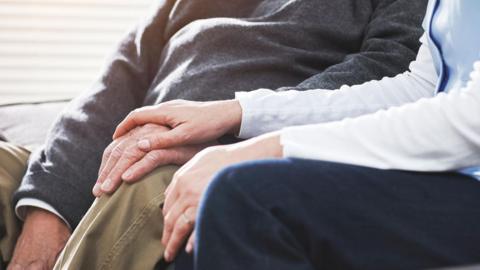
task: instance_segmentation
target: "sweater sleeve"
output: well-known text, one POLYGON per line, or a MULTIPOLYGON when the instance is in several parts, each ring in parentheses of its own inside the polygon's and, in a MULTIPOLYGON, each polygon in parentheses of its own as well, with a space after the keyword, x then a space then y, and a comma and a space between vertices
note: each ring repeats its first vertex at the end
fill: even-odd
POLYGON ((382 169, 394 169, 431 172, 457 170, 480 165, 480 94, 480 62, 477 63, 467 88, 451 90, 448 94, 442 93, 433 98, 423 99, 417 102, 352 119, 330 123, 287 128, 281 131, 281 141, 284 147, 284 156, 323 160, 372 167, 382 169))
POLYGON ((361 46, 357 52, 347 55, 342 62, 331 66, 323 72, 308 79, 293 88, 284 88, 280 90, 296 89, 297 90, 320 89, 337 89, 344 85, 356 85, 372 80, 378 80, 385 76, 391 77, 401 73, 407 70, 409 63, 415 59, 419 46, 419 39, 423 32, 421 25, 425 12, 428 1, 422 0, 418 1, 404 0, 388 0, 384 1, 372 1, 374 10, 369 23, 366 27, 361 46))
POLYGON ((136 25, 122 40, 115 51, 109 58, 98 80, 86 91, 72 101, 55 122, 43 147, 36 152, 32 154, 26 174, 19 189, 14 195, 14 204, 24 198, 34 199, 42 201, 51 206, 63 217, 67 220, 70 226, 74 229, 94 199, 91 193, 91 189, 96 179, 103 149, 111 142, 111 136, 117 124, 133 109, 141 106, 159 63, 160 56, 164 42, 164 31, 174 0, 161 0, 151 7, 151 12, 136 25))
POLYGON ((393 106, 397 106, 407 103, 416 101, 421 98, 434 96, 435 86, 438 79, 427 43, 427 39, 422 37, 422 44, 417 59, 411 63, 409 71, 392 78, 384 78, 379 81, 372 81, 352 87, 344 86, 337 91, 317 90, 276 92, 271 90, 263 89, 251 92, 239 92, 235 94, 242 108, 242 120, 239 137, 244 138, 249 138, 290 126, 337 121, 347 117, 354 117, 370 113, 393 106))

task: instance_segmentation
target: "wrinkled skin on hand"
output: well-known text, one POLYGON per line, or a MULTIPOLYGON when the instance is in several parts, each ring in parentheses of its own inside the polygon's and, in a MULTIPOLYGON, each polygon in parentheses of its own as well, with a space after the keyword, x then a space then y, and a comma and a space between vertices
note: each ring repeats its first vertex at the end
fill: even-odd
POLYGON ((28 208, 27 215, 23 227, 22 232, 17 242, 13 257, 8 267, 8 270, 49 270, 53 268, 58 256, 66 244, 71 234, 71 233, 66 223, 54 214, 37 208, 28 208))
POLYGON ((95 196, 100 196, 104 193, 112 194, 118 188, 123 181, 132 183, 141 179, 141 177, 149 173, 159 166, 168 165, 183 165, 197 153, 207 147, 216 144, 216 142, 209 142, 200 144, 188 145, 184 145, 148 151, 143 151, 137 147, 138 140, 145 136, 153 134, 160 134, 171 131, 169 128, 155 124, 146 124, 146 125, 134 128, 127 133, 113 141, 104 151, 97 181, 92 191, 95 196))

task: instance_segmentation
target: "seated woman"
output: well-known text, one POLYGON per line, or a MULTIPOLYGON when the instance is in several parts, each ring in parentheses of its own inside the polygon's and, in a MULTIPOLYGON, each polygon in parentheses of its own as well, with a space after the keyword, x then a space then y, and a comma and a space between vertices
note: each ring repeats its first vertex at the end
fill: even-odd
POLYGON ((226 133, 239 131, 239 136, 244 138, 260 136, 237 144, 209 148, 201 152, 178 171, 166 193, 167 198, 163 209, 166 219, 163 241, 167 246, 165 258, 174 259, 185 238, 195 229, 185 248, 195 252, 194 269, 276 269, 416 269, 476 263, 480 262, 480 116, 480 61, 480 16, 480 2, 476 0, 431 0, 424 25, 426 32, 417 60, 411 64, 410 72, 394 77, 329 92, 316 91, 275 93, 265 90, 237 94, 237 100, 203 103, 177 101, 133 112, 118 128, 115 136, 120 136, 136 125, 154 122, 172 127, 172 131, 154 135, 139 142, 139 147, 146 150, 183 143, 197 143, 207 141, 226 133))

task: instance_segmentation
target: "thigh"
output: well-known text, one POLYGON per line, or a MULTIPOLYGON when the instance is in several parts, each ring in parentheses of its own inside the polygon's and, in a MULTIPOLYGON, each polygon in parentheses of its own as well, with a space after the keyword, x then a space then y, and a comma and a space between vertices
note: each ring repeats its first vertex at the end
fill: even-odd
POLYGON ((12 195, 18 187, 25 172, 28 162, 29 152, 23 148, 4 142, 0 142, 0 247, 1 257, 6 261, 10 260, 12 255, 16 240, 20 231, 20 224, 16 217, 12 203, 12 195))
POLYGON ((161 241, 163 226, 163 218, 161 210, 164 200, 164 192, 178 167, 174 166, 165 166, 154 171, 139 182, 132 184, 122 184, 118 190, 111 196, 103 196, 95 201, 78 226, 58 260, 55 269, 153 269, 156 263, 162 258, 163 248, 161 241))
MULTIPOLYGON (((356 269, 406 269, 456 265, 479 262, 480 247, 476 244, 480 241, 480 183, 472 178, 454 173, 422 173, 375 169, 327 162, 289 159, 280 161, 264 161, 242 164, 227 169, 216 180, 233 187, 264 209, 277 220, 288 228, 305 251, 312 264, 319 268, 356 269)), ((225 184, 215 182, 212 186, 225 184)), ((270 228, 266 223, 265 230, 270 228)))
POLYGON ((28 160, 30 153, 29 151, 21 147, 8 143, 0 141, 0 187, 1 187, 0 191, 7 190, 9 191, 16 190, 19 185, 28 165, 28 160))

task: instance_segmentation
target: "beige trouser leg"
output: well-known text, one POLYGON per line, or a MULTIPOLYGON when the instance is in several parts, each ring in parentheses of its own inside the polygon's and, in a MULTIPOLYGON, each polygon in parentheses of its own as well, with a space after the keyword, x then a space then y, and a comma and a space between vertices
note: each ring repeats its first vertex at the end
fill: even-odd
POLYGON ((17 218, 14 212, 14 208, 12 205, 12 194, 18 187, 25 172, 30 152, 22 148, 0 141, 0 251, 1 259, 6 262, 10 261, 12 256, 16 241, 19 235, 21 229, 20 222, 17 218))
POLYGON ((166 166, 156 170, 137 183, 133 184, 124 184, 111 196, 103 196, 95 201, 74 232, 56 263, 55 269, 113 269, 117 270, 126 269, 132 270, 139 269, 153 269, 156 264, 162 257, 164 249, 161 243, 163 224, 163 217, 161 211, 161 206, 164 201, 164 192, 178 167, 174 166, 166 166))

